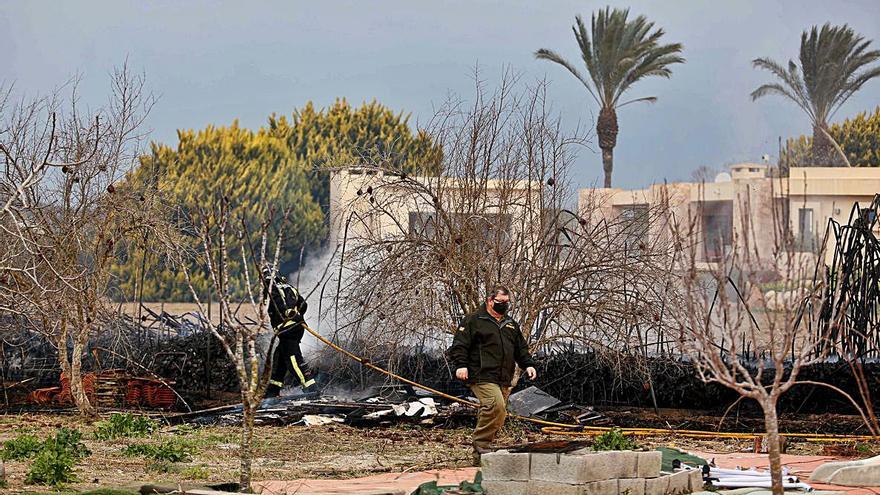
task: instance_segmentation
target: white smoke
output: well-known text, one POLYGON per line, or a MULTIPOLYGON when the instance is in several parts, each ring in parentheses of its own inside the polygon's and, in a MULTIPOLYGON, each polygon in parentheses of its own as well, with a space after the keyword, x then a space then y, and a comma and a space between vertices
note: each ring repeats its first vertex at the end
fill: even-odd
MULTIPOLYGON (((289 281, 297 288, 308 304, 308 309, 305 315, 305 319, 310 328, 323 335, 331 335, 335 329, 335 323, 332 312, 326 310, 333 303, 336 292, 335 281, 337 274, 333 265, 336 253, 335 249, 325 248, 320 252, 304 259, 300 270, 289 275, 289 281)), ((317 353, 323 345, 307 332, 303 339, 301 346, 307 361, 317 353)))

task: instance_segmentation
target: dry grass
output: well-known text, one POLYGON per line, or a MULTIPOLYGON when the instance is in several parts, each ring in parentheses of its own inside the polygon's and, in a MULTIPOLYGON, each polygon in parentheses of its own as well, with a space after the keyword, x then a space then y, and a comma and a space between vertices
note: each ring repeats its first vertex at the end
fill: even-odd
MULTIPOLYGON (((435 429, 411 427, 356 429, 343 425, 317 427, 256 427, 256 458, 254 462, 254 480, 313 478, 349 478, 390 471, 419 470, 467 465, 470 459, 469 440, 470 431, 466 429, 435 429)), ((26 432, 45 437, 61 426, 77 428, 84 433, 84 442, 93 453, 78 465, 77 474, 80 481, 68 487, 82 491, 104 487, 135 488, 148 483, 171 484, 185 482, 210 484, 237 482, 239 429, 234 427, 204 427, 182 432, 178 428, 166 427, 149 438, 100 441, 94 439, 92 424, 71 416, 41 415, 18 416, 8 415, 0 419, 0 441, 6 441, 26 432), (176 436, 196 448, 191 462, 171 464, 169 472, 157 472, 156 464, 141 458, 122 455, 125 447, 133 443, 156 443, 176 436)), ((12 493, 52 491, 44 487, 23 485, 30 462, 6 462, 7 492, 12 493)))
MULTIPOLYGON (((257 453, 254 465, 254 480, 288 480, 300 478, 352 478, 382 472, 412 471, 467 466, 470 461, 470 428, 421 427, 404 425, 391 428, 354 428, 342 425, 316 427, 256 427, 257 453)), ((80 491, 109 487, 135 489, 146 483, 173 484, 179 483, 209 484, 237 482, 239 429, 232 427, 213 427, 191 428, 166 427, 148 439, 94 440, 93 425, 74 416, 45 415, 0 416, 0 441, 8 440, 22 433, 32 433, 45 437, 61 426, 80 429, 92 454, 78 466, 77 474, 80 481, 68 487, 80 491), (127 445, 134 443, 157 443, 176 436, 196 448, 192 462, 173 464, 167 472, 157 472, 154 464, 142 458, 125 456, 122 452, 127 445)), ((637 439, 645 447, 668 446, 712 452, 749 451, 753 442, 728 440, 719 441, 689 440, 661 436, 637 439)), ((7 462, 6 467, 8 487, 3 493, 52 492, 47 487, 23 485, 29 462, 7 462)), ((544 440, 551 438, 515 422, 508 422, 499 441, 504 445, 544 440)), ((821 446, 805 443, 792 444, 791 453, 817 453, 821 446)))

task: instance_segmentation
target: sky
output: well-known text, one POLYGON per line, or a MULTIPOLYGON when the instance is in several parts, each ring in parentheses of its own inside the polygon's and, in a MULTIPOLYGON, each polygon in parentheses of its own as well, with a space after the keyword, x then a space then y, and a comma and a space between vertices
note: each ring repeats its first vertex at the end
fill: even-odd
MULTIPOLYGON (((801 31, 817 23, 847 24, 880 47, 880 1, 683 0, 610 2, 566 1, 331 1, 312 2, 90 1, 65 2, 0 0, 1 83, 14 83, 18 95, 34 96, 50 91, 79 73, 84 101, 99 104, 108 95, 110 71, 124 61, 146 74, 148 86, 159 98, 147 121, 153 140, 175 145, 177 129, 198 129, 210 125, 227 125, 237 118, 242 126, 258 128, 271 113, 287 114, 311 100, 320 108, 343 96, 355 104, 375 99, 395 110, 411 114, 411 123, 426 123, 450 94, 465 98, 473 94, 473 72, 476 65, 487 85, 499 81, 505 66, 514 69, 527 82, 546 78, 550 83, 549 99, 568 129, 592 127, 596 106, 579 82, 559 66, 532 57, 537 48, 552 48, 574 62, 580 60, 571 27, 577 14, 586 17, 603 6, 630 7, 632 14, 643 14, 666 31, 665 42, 683 42, 686 64, 674 66, 672 79, 655 78, 635 84, 630 96, 658 96, 657 104, 632 104, 619 111, 620 134, 615 152, 614 186, 628 188, 643 187, 655 182, 687 180, 700 165, 722 170, 728 164, 777 156, 778 139, 811 132, 808 118, 792 103, 772 96, 752 103, 748 93, 772 77, 751 67, 752 58, 769 57, 783 62, 797 57, 801 31)), ((592 146, 577 149, 574 182, 582 188, 602 183, 601 159, 594 137, 592 146)), ((871 81, 839 111, 836 121, 880 105, 880 80, 871 81)))

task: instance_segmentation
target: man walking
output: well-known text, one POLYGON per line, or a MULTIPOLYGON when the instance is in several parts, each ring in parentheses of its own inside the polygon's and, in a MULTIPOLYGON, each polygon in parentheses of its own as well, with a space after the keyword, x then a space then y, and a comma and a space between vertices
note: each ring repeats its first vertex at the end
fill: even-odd
POLYGON ((507 315, 510 304, 510 294, 508 289, 498 285, 488 295, 485 306, 466 317, 456 332, 449 353, 452 362, 456 369, 456 378, 466 382, 480 402, 477 424, 473 437, 474 459, 478 463, 479 454, 486 452, 504 423, 506 416, 506 402, 509 395, 516 364, 524 370, 529 379, 534 380, 537 375, 527 344, 518 324, 507 315))
POLYGON ((285 376, 289 372, 297 378, 303 391, 309 393, 317 391, 315 380, 305 362, 300 346, 305 330, 304 314, 308 308, 307 303, 296 288, 290 285, 283 277, 277 276, 273 279, 271 271, 268 266, 262 269, 264 292, 264 297, 268 296, 268 312, 271 324, 279 340, 273 355, 272 372, 265 394, 265 398, 278 397, 282 388, 285 376))

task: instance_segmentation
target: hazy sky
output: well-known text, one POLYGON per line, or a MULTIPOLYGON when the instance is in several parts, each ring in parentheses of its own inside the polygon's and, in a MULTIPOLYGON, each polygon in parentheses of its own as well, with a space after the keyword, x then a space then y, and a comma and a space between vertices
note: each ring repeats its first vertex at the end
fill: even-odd
MULTIPOLYGON (((176 129, 228 124, 237 117, 245 127, 259 127, 271 112, 287 113, 311 100, 323 107, 344 96, 354 104, 375 98, 394 109, 412 113, 413 122, 426 121, 450 93, 466 97, 473 93, 472 69, 478 63, 487 82, 497 82, 504 65, 510 65, 528 80, 546 77, 551 81, 550 98, 568 126, 591 122, 596 109, 580 84, 559 66, 532 58, 537 47, 553 48, 575 62, 578 50, 570 28, 576 14, 587 16, 607 3, 563 1, 407 1, 240 2, 150 1, 64 2, 0 0, 0 43, 3 69, 0 79, 31 95, 50 90, 78 71, 84 76, 83 89, 86 100, 97 102, 107 93, 109 71, 128 57, 131 65, 146 72, 149 86, 160 98, 149 120, 154 140, 176 143, 176 129)), ((777 155, 777 137, 810 132, 809 121, 791 104, 775 97, 751 103, 748 93, 770 77, 751 68, 751 59, 765 55, 782 61, 796 57, 801 30, 816 23, 847 23, 868 38, 880 40, 880 1, 851 1, 656 1, 609 2, 613 6, 630 6, 634 14, 644 14, 666 30, 666 42, 682 41, 687 64, 675 66, 672 80, 654 79, 636 85, 632 96, 658 95, 659 102, 622 108, 614 177, 616 187, 639 187, 656 181, 688 179, 692 170, 702 165, 718 168, 737 161, 760 160, 761 154, 777 155)), ((577 182, 584 187, 602 181, 598 147, 579 151, 577 182)), ((874 80, 844 106, 838 119, 880 105, 880 80, 874 80)))

